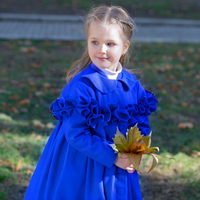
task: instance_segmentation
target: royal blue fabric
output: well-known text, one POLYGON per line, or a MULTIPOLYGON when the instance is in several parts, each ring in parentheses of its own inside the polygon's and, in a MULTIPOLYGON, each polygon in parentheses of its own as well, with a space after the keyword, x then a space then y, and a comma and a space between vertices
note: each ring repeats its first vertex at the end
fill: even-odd
POLYGON ((48 141, 37 165, 25 195, 25 200, 142 200, 139 184, 138 175, 136 170, 132 175, 114 165, 117 155, 111 147, 117 128, 125 135, 126 130, 137 123, 140 130, 143 135, 148 135, 151 131, 149 126, 148 115, 155 111, 157 101, 154 95, 150 92, 143 89, 141 85, 132 74, 124 70, 119 74, 117 80, 109 80, 102 71, 93 64, 90 64, 87 68, 73 78, 71 82, 63 88, 60 98, 54 101, 50 108, 54 118, 59 120, 48 141))

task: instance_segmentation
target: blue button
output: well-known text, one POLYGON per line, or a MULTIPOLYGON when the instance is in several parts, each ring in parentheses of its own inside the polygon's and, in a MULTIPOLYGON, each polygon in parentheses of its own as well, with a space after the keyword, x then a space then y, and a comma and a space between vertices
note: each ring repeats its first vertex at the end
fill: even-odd
POLYGON ((124 193, 124 189, 118 189, 117 192, 118 195, 123 195, 124 193))

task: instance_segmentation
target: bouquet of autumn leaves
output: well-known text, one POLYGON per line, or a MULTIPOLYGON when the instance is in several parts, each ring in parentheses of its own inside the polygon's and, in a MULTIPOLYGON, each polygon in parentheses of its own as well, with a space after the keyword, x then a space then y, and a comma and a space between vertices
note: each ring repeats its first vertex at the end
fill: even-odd
MULTIPOLYGON (((153 157, 153 161, 149 170, 147 173, 154 169, 157 164, 158 164, 158 160, 157 156, 159 156, 159 155, 154 154, 153 152, 159 152, 159 148, 157 147, 150 147, 151 141, 151 133, 147 136, 142 136, 136 124, 136 125, 129 130, 128 129, 126 135, 127 139, 118 129, 114 139, 113 140, 115 144, 111 145, 112 147, 118 155, 120 158, 120 154, 123 153, 127 155, 130 161, 133 166, 138 172, 142 174, 139 168, 140 162, 141 164, 142 155, 145 154, 151 155, 153 157)), ((169 159, 173 159, 175 158, 171 158, 169 159)), ((160 156, 160 157, 164 157, 162 156, 160 156)))

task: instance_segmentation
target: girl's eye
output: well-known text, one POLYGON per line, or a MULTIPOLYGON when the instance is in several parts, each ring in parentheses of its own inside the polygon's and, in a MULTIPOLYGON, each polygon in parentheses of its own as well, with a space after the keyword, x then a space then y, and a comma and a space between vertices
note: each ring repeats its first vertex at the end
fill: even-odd
POLYGON ((93 44, 97 45, 99 43, 96 41, 92 41, 93 44))
POLYGON ((110 46, 114 46, 114 43, 109 43, 106 45, 110 46))

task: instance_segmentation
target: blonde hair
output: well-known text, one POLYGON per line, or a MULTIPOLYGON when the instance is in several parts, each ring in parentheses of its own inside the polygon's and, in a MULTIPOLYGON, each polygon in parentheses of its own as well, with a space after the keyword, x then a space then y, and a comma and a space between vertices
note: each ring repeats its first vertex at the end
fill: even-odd
MULTIPOLYGON (((88 36, 90 26, 93 21, 98 22, 107 22, 113 24, 119 24, 123 31, 125 39, 129 41, 131 40, 132 33, 135 26, 133 21, 130 17, 128 13, 122 8, 118 6, 108 6, 103 5, 93 8, 87 16, 87 18, 85 22, 85 28, 87 36, 88 36)), ((74 76, 86 68, 92 62, 89 56, 87 46, 85 51, 79 60, 75 61, 71 67, 68 71, 67 76, 67 81, 68 83, 72 80, 74 76)), ((128 50, 126 53, 121 56, 119 61, 123 67, 128 53, 128 50)))

